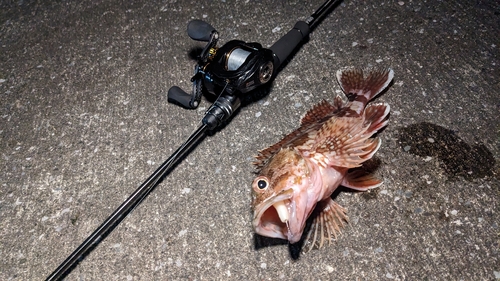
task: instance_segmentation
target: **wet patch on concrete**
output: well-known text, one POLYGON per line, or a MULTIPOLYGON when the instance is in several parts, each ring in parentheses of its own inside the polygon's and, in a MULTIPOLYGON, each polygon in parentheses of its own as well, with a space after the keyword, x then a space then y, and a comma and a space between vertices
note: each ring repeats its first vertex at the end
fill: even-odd
POLYGON ((488 150, 484 144, 474 145, 470 145, 457 136, 455 132, 449 129, 428 122, 416 123, 400 129, 400 144, 402 149, 406 152, 423 157, 435 157, 439 159, 440 165, 447 175, 450 180, 456 180, 459 176, 469 181, 476 179, 494 175, 495 160, 492 153, 488 150))

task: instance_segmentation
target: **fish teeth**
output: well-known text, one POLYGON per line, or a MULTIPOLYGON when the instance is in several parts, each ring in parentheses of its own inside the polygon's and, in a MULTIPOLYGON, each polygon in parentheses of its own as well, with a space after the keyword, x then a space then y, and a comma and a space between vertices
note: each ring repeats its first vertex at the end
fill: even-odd
POLYGON ((281 222, 286 223, 289 221, 289 213, 287 208, 283 201, 279 201, 279 202, 273 204, 273 206, 276 210, 280 218, 281 222))

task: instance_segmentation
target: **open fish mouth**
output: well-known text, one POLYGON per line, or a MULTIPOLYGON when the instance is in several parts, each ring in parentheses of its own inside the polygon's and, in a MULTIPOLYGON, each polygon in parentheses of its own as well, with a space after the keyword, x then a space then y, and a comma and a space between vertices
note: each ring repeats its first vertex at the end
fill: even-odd
POLYGON ((286 239, 288 239, 288 234, 290 233, 289 222, 294 215, 291 199, 293 195, 294 190, 290 188, 289 189, 283 190, 274 196, 270 197, 255 207, 255 210, 253 223, 257 233, 263 236, 286 239))

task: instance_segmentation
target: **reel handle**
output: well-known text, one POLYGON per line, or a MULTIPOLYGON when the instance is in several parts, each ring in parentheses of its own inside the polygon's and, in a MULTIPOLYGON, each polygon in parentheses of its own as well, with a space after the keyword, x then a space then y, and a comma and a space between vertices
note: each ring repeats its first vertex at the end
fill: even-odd
POLYGON ((194 106, 190 103, 192 103, 193 96, 192 95, 187 93, 179 87, 177 86, 172 86, 168 91, 167 95, 168 97, 168 101, 170 102, 177 103, 185 108, 190 109, 196 108, 197 104, 194 106))
POLYGON ((208 42, 210 39, 211 34, 215 31, 215 28, 213 27, 208 23, 204 21, 200 20, 193 20, 189 22, 187 29, 188 34, 190 38, 197 41, 201 41, 208 42))

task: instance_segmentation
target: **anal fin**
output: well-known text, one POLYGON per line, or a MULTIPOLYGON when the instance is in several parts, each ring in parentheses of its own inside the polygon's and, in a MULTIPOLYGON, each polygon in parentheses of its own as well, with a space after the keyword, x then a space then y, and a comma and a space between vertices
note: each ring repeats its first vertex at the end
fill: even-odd
POLYGON ((335 202, 330 198, 326 198, 318 203, 316 210, 317 216, 313 219, 311 227, 304 241, 306 246, 308 248, 307 252, 314 248, 322 248, 326 241, 328 241, 329 246, 335 238, 336 241, 338 235, 341 233, 341 229, 347 224, 348 220, 346 213, 347 210, 335 202))
POLYGON ((366 191, 380 186, 383 182, 375 177, 373 174, 358 169, 347 173, 342 182, 341 185, 355 190, 362 191, 366 191))

